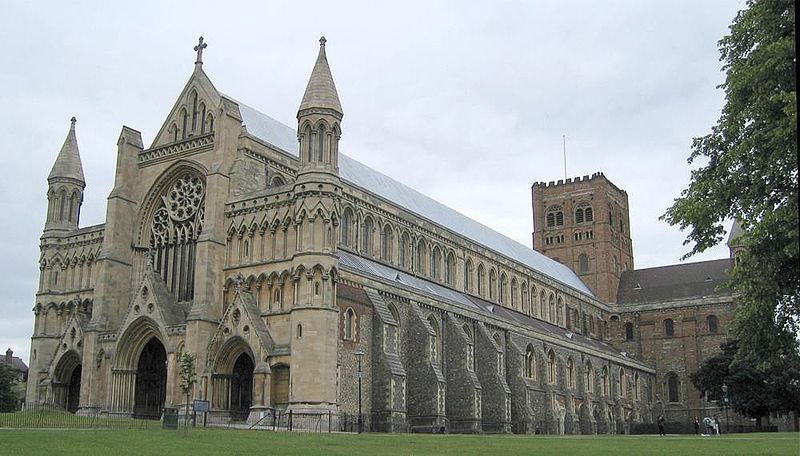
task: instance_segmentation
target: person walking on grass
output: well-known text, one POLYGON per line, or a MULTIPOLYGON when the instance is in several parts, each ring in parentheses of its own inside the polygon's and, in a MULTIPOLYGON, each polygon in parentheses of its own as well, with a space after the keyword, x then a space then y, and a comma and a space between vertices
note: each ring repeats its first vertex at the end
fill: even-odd
POLYGON ((659 415, 657 419, 658 430, 660 436, 665 436, 665 432, 664 427, 665 417, 664 419, 663 415, 659 415))
POLYGON ((698 435, 700 434, 700 427, 699 418, 697 417, 694 418, 694 424, 693 422, 695 434, 698 435))

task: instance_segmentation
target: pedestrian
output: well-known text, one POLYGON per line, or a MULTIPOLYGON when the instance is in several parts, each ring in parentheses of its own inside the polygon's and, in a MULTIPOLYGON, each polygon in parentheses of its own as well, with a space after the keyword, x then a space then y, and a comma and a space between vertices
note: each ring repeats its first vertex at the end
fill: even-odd
POLYGON ((700 427, 699 418, 696 416, 694 419, 694 423, 693 423, 696 436, 697 435, 699 435, 699 431, 700 427))
POLYGON ((711 418, 707 416, 705 417, 704 418, 704 422, 706 430, 706 435, 713 435, 713 423, 711 418))
POLYGON ((657 419, 657 423, 658 427, 659 435, 664 436, 665 436, 665 432, 664 427, 665 417, 664 419, 663 415, 659 415, 657 419))
POLYGON ((715 435, 720 435, 719 426, 719 421, 716 415, 714 415, 713 422, 714 431, 715 435))

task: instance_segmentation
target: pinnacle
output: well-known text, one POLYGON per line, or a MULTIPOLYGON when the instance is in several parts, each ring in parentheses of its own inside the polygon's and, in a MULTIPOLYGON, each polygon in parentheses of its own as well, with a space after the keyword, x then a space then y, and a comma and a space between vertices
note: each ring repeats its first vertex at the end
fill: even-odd
POLYGON ((319 40, 320 44, 319 53, 308 83, 306 90, 299 108, 299 111, 316 108, 325 108, 330 109, 342 115, 343 113, 326 55, 325 46, 327 41, 323 35, 319 40))
POLYGON ((48 177, 48 181, 52 179, 63 178, 73 179, 85 184, 85 180, 82 167, 75 130, 76 118, 72 117, 70 120, 71 124, 70 129, 48 177))

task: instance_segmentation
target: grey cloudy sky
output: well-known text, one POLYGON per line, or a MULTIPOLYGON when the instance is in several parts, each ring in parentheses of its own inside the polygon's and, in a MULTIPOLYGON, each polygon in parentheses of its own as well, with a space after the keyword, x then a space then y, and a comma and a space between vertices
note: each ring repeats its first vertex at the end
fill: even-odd
MULTIPOLYGON (((102 223, 114 173, 117 137, 123 124, 141 131, 148 145, 192 72, 197 36, 203 34, 209 44, 204 55, 204 68, 218 89, 292 126, 316 53, 320 34, 328 38, 328 56, 345 113, 341 151, 447 204, 526 245, 531 245, 531 183, 563 178, 562 135, 567 137, 567 174, 572 177, 600 171, 629 194, 636 268, 673 264, 687 251, 682 233, 657 219, 687 184, 691 168, 686 164, 692 137, 705 134, 718 118, 724 95, 715 88, 722 80, 717 43, 745 1, 554 1, 259 2, 4 2, 0 19, 0 135, 5 175, 0 182, 0 287, 0 350, 10 347, 27 361, 38 275, 38 241, 44 222, 46 177, 64 139, 72 114, 78 118, 77 131, 87 185, 81 220, 83 226, 102 223)), ((695 261, 728 256, 724 245, 689 260, 695 261)))

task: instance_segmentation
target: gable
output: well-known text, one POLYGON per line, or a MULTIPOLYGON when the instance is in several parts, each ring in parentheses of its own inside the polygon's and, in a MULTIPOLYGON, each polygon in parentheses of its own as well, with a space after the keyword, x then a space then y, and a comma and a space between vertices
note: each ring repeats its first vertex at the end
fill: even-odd
POLYGON ((211 131, 216 120, 216 116, 222 100, 220 95, 206 74, 201 69, 194 72, 190 77, 156 135, 150 148, 157 147, 185 139, 189 137, 207 134, 211 131))

